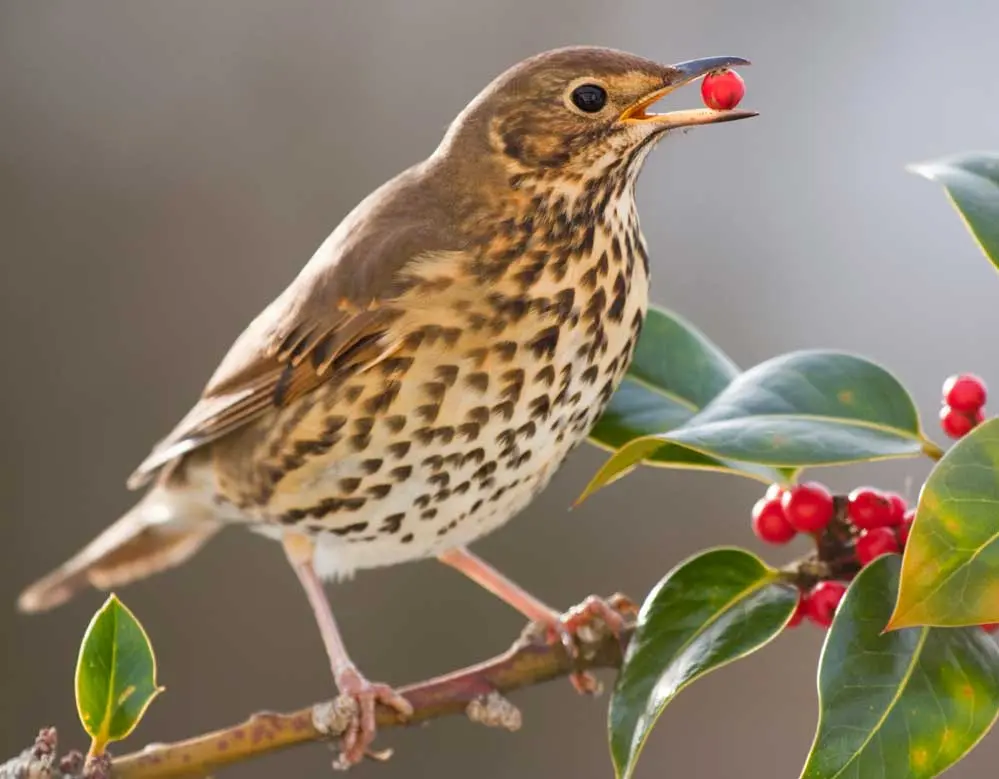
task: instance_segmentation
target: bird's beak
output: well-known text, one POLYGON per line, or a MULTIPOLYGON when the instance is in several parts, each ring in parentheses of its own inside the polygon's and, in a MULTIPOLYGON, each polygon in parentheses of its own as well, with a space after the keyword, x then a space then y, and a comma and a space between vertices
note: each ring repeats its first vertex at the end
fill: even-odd
POLYGON ((744 119, 758 115, 756 111, 734 110, 714 110, 705 108, 681 110, 658 114, 647 112, 648 108, 672 91, 713 71, 732 67, 750 65, 749 61, 738 57, 719 56, 687 61, 670 66, 670 72, 667 85, 644 96, 624 110, 618 120, 623 123, 645 123, 654 125, 656 129, 670 129, 744 119))

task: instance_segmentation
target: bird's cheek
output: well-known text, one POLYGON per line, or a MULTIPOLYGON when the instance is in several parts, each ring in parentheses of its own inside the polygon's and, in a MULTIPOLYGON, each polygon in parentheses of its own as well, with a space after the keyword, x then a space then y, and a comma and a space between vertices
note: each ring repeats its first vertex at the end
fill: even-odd
POLYGON ((651 132, 649 128, 641 124, 616 125, 608 132, 605 147, 612 150, 617 157, 627 156, 634 149, 650 141, 651 132))
POLYGON ((565 164, 571 156, 571 150, 566 136, 555 133, 532 132, 516 129, 502 134, 504 154, 526 168, 557 167, 565 164))

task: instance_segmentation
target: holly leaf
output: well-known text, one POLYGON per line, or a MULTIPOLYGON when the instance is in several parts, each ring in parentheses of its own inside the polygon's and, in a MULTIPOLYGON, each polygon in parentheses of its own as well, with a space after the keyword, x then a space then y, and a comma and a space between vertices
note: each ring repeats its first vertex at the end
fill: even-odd
POLYGON ((890 775, 896 779, 922 779, 939 775, 966 755, 990 729, 999 713, 999 646, 981 627, 950 629, 921 627, 883 633, 897 591, 901 560, 896 554, 877 559, 858 574, 840 605, 822 651, 819 672, 819 725, 801 779, 840 779, 890 775))
POLYGON ((969 152, 909 166, 911 171, 942 184, 949 199, 956 209, 967 227, 985 254, 995 266, 999 269, 999 152, 969 152))
POLYGON ((725 388, 740 372, 736 364, 691 323, 675 313, 662 308, 650 307, 628 373, 590 434, 595 444, 615 449, 635 438, 672 429, 687 421, 725 388))
POLYGON ((745 550, 720 547, 703 553, 678 565, 653 589, 644 602, 610 702, 609 723, 610 745, 617 776, 623 779, 631 777, 643 745, 664 708, 685 687, 707 673, 755 651, 777 636, 794 612, 799 593, 794 586, 780 580, 779 573, 745 550))
POLYGON ((157 686, 155 657, 146 633, 133 615, 112 593, 99 611, 93 617, 84 636, 77 663, 75 681, 77 709, 84 728, 92 740, 90 755, 101 755, 108 743, 124 739, 134 730, 151 702, 164 688, 157 686))
POLYGON ((587 487, 580 501, 653 455, 662 462, 690 458, 690 452, 723 460, 754 464, 790 471, 809 466, 830 465, 919 455, 924 443, 918 414, 912 399, 898 380, 880 365, 849 353, 824 350, 799 351, 773 358, 739 375, 700 412, 682 425, 664 433, 640 437, 623 446, 606 462, 587 487))
MULTIPOLYGON (((725 388, 740 372, 735 363, 690 322, 676 313, 663 308, 651 307, 648 312, 629 370, 590 434, 590 442, 609 451, 617 450, 635 439, 673 429, 687 422, 725 388)), ((653 466, 737 471, 769 483, 780 479, 781 475, 772 469, 749 463, 726 462, 690 449, 660 455, 654 452, 642 464, 653 466)))
POLYGON ((999 621, 999 417, 981 424, 954 445, 936 465, 922 488, 902 565, 901 586, 889 629, 918 625, 953 626, 975 625, 999 621))

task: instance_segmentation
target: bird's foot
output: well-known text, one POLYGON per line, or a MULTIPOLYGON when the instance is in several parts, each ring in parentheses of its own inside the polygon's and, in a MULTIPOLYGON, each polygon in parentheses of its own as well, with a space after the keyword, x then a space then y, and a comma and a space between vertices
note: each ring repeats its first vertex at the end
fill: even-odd
POLYGON ((375 713, 377 704, 383 704, 393 709, 404 719, 413 714, 413 707, 407 700, 388 685, 370 682, 352 665, 335 673, 336 683, 340 693, 324 717, 327 721, 323 723, 325 732, 341 734, 340 752, 333 764, 334 769, 345 770, 359 763, 366 757, 385 760, 386 754, 371 752, 369 748, 375 737, 377 730, 375 713))
MULTIPOLYGON (((630 617, 637 616, 638 606, 624 595, 616 594, 607 599, 592 595, 562 614, 554 613, 551 621, 545 625, 548 641, 553 642, 558 641, 574 661, 585 655, 587 647, 598 643, 608 633, 620 639, 630 617)), ((591 673, 584 671, 574 671, 569 678, 574 688, 581 694, 598 695, 602 690, 601 684, 591 673)))

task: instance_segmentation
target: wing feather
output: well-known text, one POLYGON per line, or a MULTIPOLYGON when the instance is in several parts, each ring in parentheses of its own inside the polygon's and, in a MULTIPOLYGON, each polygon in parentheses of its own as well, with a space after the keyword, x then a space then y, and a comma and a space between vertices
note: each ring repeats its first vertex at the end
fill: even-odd
POLYGON ((448 212, 435 208, 433 198, 427 195, 427 172, 414 168, 380 188, 359 205, 326 240, 290 286, 261 313, 236 340, 203 391, 201 399, 165 438, 160 441, 127 481, 131 489, 147 484, 167 464, 256 420, 273 409, 285 406, 325 383, 373 366, 399 346, 387 331, 402 312, 397 305, 400 296, 418 282, 414 268, 422 268, 426 256, 451 251, 455 242, 448 228, 448 212))

